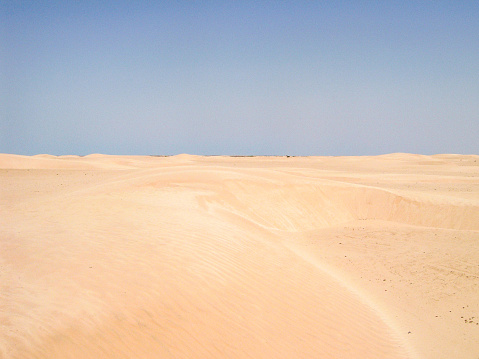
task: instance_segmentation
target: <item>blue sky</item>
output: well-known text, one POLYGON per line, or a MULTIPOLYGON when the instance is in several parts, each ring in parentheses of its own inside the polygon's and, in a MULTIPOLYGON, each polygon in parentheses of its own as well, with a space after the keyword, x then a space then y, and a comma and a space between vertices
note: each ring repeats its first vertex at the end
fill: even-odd
POLYGON ((371 155, 395 152, 434 153, 479 153, 479 1, 473 1, 76 1, 7 1, 0 3, 0 152, 30 155, 42 153, 83 155, 91 153, 124 154, 175 154, 179 153, 241 155, 371 155))

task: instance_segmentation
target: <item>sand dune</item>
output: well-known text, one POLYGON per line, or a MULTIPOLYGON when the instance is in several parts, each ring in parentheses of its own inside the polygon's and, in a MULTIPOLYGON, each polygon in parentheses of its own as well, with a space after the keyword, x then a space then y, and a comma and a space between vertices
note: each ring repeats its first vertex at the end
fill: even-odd
POLYGON ((0 154, 0 358, 441 358, 478 358, 479 348, 479 156, 393 154, 374 157, 207 157, 184 155, 167 157, 90 155, 85 157, 40 155, 32 157, 0 154))

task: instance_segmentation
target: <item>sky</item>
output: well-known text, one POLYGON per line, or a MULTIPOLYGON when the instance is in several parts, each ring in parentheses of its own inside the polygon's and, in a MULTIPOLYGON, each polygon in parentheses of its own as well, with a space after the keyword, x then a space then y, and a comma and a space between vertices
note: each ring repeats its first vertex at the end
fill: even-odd
POLYGON ((101 153, 124 155, 172 155, 182 153, 206 155, 374 155, 397 152, 428 154, 443 153, 479 154, 479 1, 246 1, 40 1, 5 0, 0 3, 0 153, 31 155, 46 153, 56 155, 101 153))

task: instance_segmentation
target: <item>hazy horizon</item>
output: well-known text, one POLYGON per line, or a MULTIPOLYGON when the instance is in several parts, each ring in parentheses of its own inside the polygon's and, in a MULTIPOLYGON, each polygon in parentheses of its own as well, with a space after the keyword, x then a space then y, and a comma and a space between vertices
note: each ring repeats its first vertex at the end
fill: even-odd
POLYGON ((146 155, 171 155, 183 153, 202 155, 371 155, 401 152, 426 154, 447 153, 478 154, 479 122, 479 3, 474 1, 400 2, 317 2, 295 1, 175 3, 125 2, 17 1, 5 1, 0 6, 0 153, 69 155, 86 155, 92 153, 146 155))

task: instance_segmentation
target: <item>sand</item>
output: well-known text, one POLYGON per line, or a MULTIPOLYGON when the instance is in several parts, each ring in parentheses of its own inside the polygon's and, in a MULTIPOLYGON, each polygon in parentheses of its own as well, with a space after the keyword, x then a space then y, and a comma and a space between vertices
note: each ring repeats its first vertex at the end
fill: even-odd
POLYGON ((394 154, 374 157, 206 157, 183 155, 169 157, 92 155, 83 157, 39 155, 30 157, 4 154, 0 156, 0 358, 435 358, 479 358, 479 156, 394 154))

